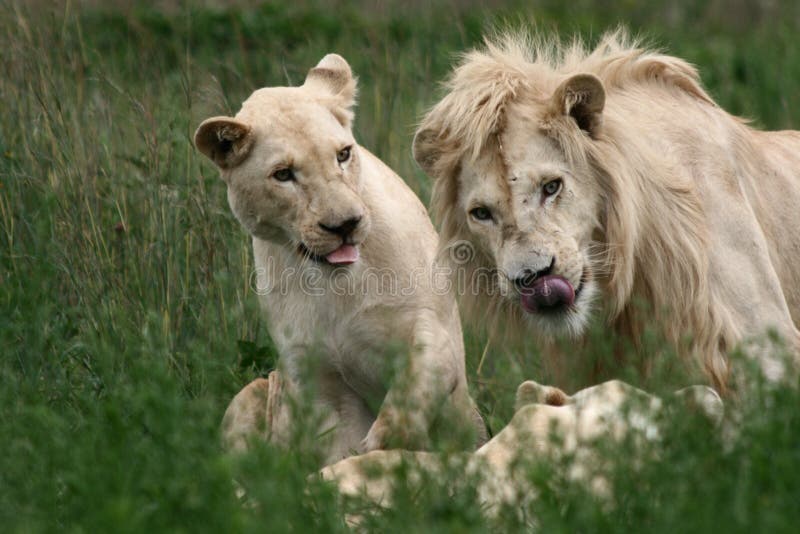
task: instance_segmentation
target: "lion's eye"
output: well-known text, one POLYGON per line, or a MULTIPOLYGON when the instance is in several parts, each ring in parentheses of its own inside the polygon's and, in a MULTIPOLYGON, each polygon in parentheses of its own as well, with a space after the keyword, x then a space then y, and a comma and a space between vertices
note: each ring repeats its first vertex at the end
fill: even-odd
POLYGON ((546 197, 551 197, 557 194, 561 190, 562 184, 562 179, 554 179, 544 184, 542 188, 543 192, 546 197))
POLYGON ((492 216, 491 212, 488 208, 481 206, 474 208, 470 211, 470 215, 475 219, 480 221, 484 221, 491 220, 492 216))
POLYGON ((340 164, 345 162, 350 158, 351 154, 351 147, 349 146, 341 150, 337 153, 337 160, 340 164))
POLYGON ((282 182, 287 182, 295 179, 294 173, 292 169, 287 167, 276 170, 271 176, 276 180, 282 182))

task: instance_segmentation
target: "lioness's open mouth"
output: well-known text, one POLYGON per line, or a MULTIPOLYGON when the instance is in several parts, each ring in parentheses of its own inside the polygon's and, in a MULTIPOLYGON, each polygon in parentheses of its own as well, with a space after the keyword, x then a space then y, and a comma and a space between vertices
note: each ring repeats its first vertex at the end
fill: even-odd
POLYGON ((325 255, 316 254, 310 250, 301 242, 298 246, 298 251, 301 255, 319 263, 337 266, 342 265, 349 265, 358 261, 360 254, 357 246, 352 244, 344 243, 336 249, 325 255))

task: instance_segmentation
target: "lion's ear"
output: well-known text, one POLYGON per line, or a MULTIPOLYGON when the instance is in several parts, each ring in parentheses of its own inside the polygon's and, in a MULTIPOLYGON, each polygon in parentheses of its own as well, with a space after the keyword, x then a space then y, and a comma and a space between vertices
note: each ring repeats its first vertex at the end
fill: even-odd
POLYGON ((438 139, 438 135, 432 129, 422 128, 415 134, 412 145, 412 153, 414 158, 422 170, 431 177, 436 177, 435 168, 436 164, 441 156, 438 139))
POLYGON ((338 105, 347 110, 355 105, 357 81, 353 76, 350 66, 344 58, 337 54, 328 54, 313 68, 309 72, 304 83, 304 87, 313 88, 329 94, 339 100, 338 105))
POLYGON ((602 123, 602 113, 605 103, 605 90, 600 79, 591 74, 577 74, 564 81, 556 90, 553 96, 553 104, 557 112, 572 117, 580 128, 593 136, 599 131, 602 123))
POLYGON ((248 155, 252 146, 254 137, 250 126, 229 117, 213 117, 204 121, 198 128, 194 137, 196 148, 222 169, 229 169, 241 163, 248 155))

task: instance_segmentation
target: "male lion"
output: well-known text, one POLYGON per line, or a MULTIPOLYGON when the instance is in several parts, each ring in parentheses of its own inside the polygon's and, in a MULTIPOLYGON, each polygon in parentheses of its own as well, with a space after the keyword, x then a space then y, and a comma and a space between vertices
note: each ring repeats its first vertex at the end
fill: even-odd
POLYGON ((693 355, 714 385, 723 390, 730 379, 728 356, 735 347, 745 347, 769 379, 785 376, 784 361, 765 339, 766 332, 778 333, 794 357, 800 342, 800 132, 758 132, 718 107, 700 85, 697 71, 683 60, 642 49, 619 32, 604 36, 596 50, 588 51, 579 43, 564 47, 518 35, 503 37, 465 55, 447 82, 448 93, 423 119, 413 144, 415 159, 435 181, 431 206, 441 225, 443 247, 456 240, 468 240, 477 246, 470 268, 496 269, 495 286, 466 296, 467 309, 499 318, 519 334, 536 331, 546 335, 563 332, 580 339, 597 299, 615 331, 638 344, 646 321, 634 303, 646 303, 662 333, 682 353, 693 355))
POLYGON ((389 446, 426 447, 432 423, 436 418, 468 428, 474 437, 485 431, 467 389, 461 326, 455 300, 449 294, 434 291, 432 271, 439 239, 421 203, 404 182, 377 158, 355 142, 351 129, 357 84, 345 59, 331 53, 309 72, 302 87, 263 88, 252 93, 235 117, 214 117, 202 122, 195 135, 196 147, 218 165, 227 188, 230 208, 252 238, 262 304, 270 333, 280 353, 280 372, 249 384, 231 403, 222 426, 226 443, 235 449, 246 446, 246 438, 255 434, 277 442, 286 441, 293 416, 284 395, 311 381, 314 401, 327 418, 318 434, 333 438, 324 448, 326 464, 358 451, 369 451, 389 446), (411 348, 407 361, 392 379, 394 364, 387 349, 393 345, 411 348))

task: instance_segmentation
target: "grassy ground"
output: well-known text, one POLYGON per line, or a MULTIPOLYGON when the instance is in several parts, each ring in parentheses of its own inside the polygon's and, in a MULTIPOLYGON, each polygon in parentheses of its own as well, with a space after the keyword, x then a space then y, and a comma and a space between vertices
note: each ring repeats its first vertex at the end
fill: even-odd
MULTIPOLYGON (((275 357, 247 281, 252 266, 248 241, 230 214, 217 173, 196 154, 189 140, 198 122, 211 114, 231 112, 257 86, 301 82, 308 68, 330 50, 345 55, 360 78, 361 95, 356 124, 356 138, 396 169, 425 200, 430 186, 412 162, 409 146, 415 120, 437 98, 437 87, 458 51, 479 43, 481 34, 499 22, 536 23, 543 30, 594 37, 620 23, 699 65, 706 85, 723 106, 771 128, 800 127, 800 8, 793 2, 636 2, 542 0, 515 4, 439 2, 404 12, 401 1, 360 8, 348 2, 280 2, 231 8, 186 6, 179 2, 161 2, 158 8, 67 2, 54 9, 49 3, 4 2, 0 7, 0 480, 0 524, 6 532, 51 531, 336 531, 346 529, 330 488, 306 481, 310 460, 264 447, 239 460, 223 456, 218 445, 218 425, 226 404, 240 387, 269 369, 275 357), (253 505, 243 508, 233 495, 233 477, 247 486, 253 505)), ((748 409, 740 440, 725 449, 713 432, 678 420, 658 462, 633 470, 617 450, 616 507, 604 507, 548 469, 530 470, 543 496, 531 510, 545 530, 556 531, 746 531, 790 531, 800 524, 800 395, 789 390, 774 392, 748 409)), ((404 494, 394 510, 374 518, 374 528, 394 531, 511 529, 520 524, 508 513, 497 526, 484 524, 467 489, 449 497, 442 484, 430 484, 422 494, 404 494)), ((534 354, 510 355, 493 348, 479 369, 485 341, 469 333, 468 362, 473 389, 494 430, 508 420, 514 388, 525 377, 547 380, 534 354)))

